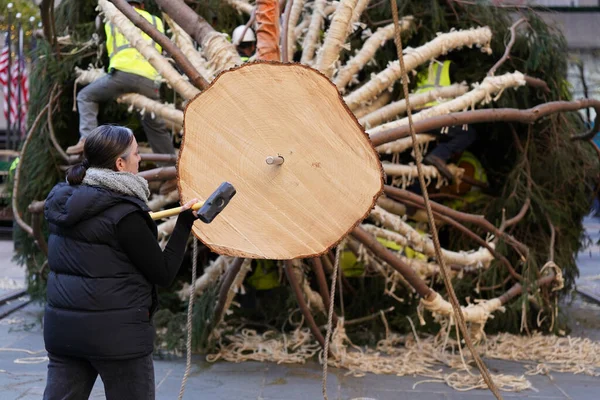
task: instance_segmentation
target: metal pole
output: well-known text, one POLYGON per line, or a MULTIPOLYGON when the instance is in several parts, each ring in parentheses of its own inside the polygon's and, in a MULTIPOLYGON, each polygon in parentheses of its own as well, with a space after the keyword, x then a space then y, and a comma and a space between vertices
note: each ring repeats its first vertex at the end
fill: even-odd
POLYGON ((22 62, 23 52, 23 35, 22 24, 20 20, 21 15, 19 12, 17 15, 18 22, 18 26, 17 30, 18 34, 18 47, 17 58, 17 69, 18 73, 17 78, 17 111, 17 129, 14 136, 14 150, 18 149, 18 144, 19 144, 22 132, 22 99, 23 96, 22 91, 22 82, 23 72, 22 70, 23 66, 22 62))
POLYGON ((7 127, 6 148, 11 150, 12 128, 11 117, 12 79, 11 75, 12 63, 12 42, 11 38, 12 32, 12 10, 13 4, 9 3, 7 6, 8 10, 8 16, 7 21, 8 25, 7 32, 8 38, 7 42, 8 48, 8 57, 7 80, 7 91, 8 95, 6 101, 8 102, 5 105, 7 112, 7 127))

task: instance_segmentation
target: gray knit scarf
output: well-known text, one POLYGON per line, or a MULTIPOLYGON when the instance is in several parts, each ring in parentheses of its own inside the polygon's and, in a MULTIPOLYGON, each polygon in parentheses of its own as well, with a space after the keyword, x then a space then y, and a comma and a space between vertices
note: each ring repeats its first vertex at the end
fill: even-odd
POLYGON ((143 178, 137 175, 127 172, 118 172, 107 169, 89 168, 82 182, 84 185, 99 186, 112 190, 125 195, 136 197, 147 203, 150 193, 147 181, 143 178))

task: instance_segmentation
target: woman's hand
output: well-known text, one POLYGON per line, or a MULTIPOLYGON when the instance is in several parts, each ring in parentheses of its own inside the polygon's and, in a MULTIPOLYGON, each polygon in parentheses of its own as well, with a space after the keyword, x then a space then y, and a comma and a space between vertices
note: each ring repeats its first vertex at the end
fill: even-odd
MULTIPOLYGON (((188 210, 188 209, 192 208, 193 205, 199 202, 200 201, 196 198, 194 198, 189 201, 182 206, 182 211, 188 210)), ((197 218, 198 218, 197 212, 195 211, 193 211, 193 215, 197 218)))

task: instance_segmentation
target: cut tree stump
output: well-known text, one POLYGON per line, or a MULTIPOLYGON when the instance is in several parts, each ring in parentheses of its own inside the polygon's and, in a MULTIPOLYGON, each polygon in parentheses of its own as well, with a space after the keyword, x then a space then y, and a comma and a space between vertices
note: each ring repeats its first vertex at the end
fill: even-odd
POLYGON ((193 233, 214 252, 237 257, 287 260, 321 255, 337 243, 367 216, 382 191, 383 173, 379 158, 364 130, 346 106, 336 88, 326 77, 311 68, 297 64, 253 63, 222 73, 208 88, 189 103, 185 111, 184 136, 178 167, 178 181, 182 202, 195 197, 206 199, 224 180, 232 183, 238 192, 223 212, 210 224, 195 223, 193 233))

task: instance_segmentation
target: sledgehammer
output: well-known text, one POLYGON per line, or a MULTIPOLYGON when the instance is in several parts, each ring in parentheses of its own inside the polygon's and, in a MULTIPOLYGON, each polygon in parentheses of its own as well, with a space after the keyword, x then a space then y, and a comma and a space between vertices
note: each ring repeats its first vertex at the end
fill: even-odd
MULTIPOLYGON (((192 206, 192 210, 197 211, 198 218, 203 222, 207 224, 212 222, 215 218, 227 205, 231 199, 236 193, 236 191, 232 184, 228 182, 223 182, 210 196, 206 201, 197 203, 192 206)), ((177 215, 182 212, 182 207, 178 207, 174 208, 156 212, 151 212, 150 215, 153 220, 155 220, 177 215)))

